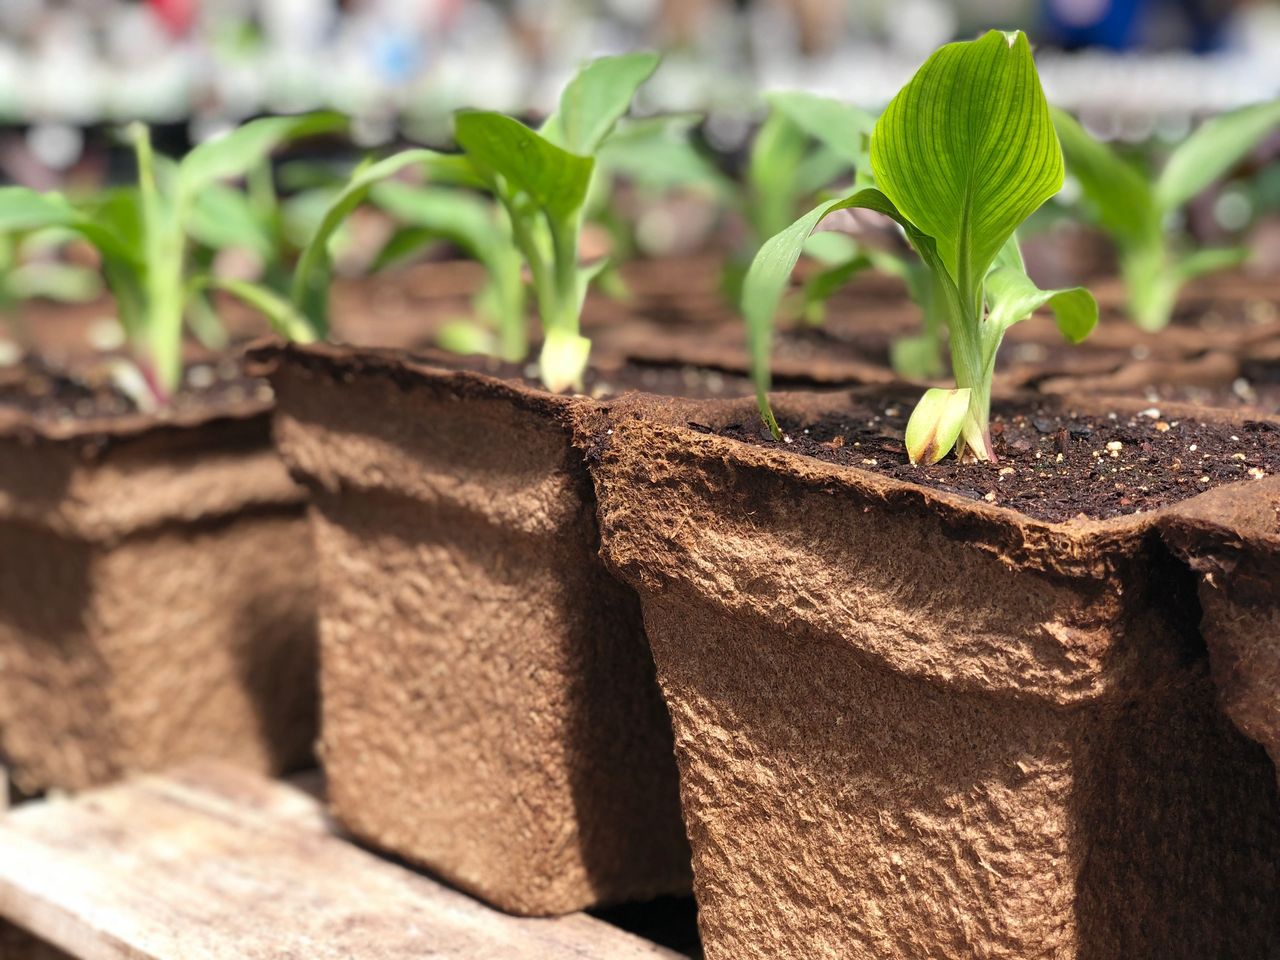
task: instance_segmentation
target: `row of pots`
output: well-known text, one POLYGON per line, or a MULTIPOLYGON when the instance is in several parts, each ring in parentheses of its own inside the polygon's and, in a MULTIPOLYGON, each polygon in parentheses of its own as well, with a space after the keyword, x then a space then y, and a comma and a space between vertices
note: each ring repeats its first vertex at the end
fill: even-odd
MULTIPOLYGON (((1155 513, 1066 525, 717 435, 715 428, 754 419, 751 401, 557 398, 518 382, 385 351, 319 347, 258 350, 276 390, 275 443, 299 489, 268 450, 264 403, 167 424, 0 425, 0 536, 20 563, 0 579, 0 654, 5 662, 0 747, 26 787, 77 786, 204 751, 275 767, 303 761, 314 676, 308 632, 318 602, 324 762, 335 812, 352 832, 514 912, 541 914, 689 889, 690 847, 707 957, 982 956, 1263 956, 1280 935, 1280 821, 1274 773, 1261 750, 1220 718, 1209 669, 1232 720, 1278 755, 1280 487, 1274 478, 1231 484, 1155 513)), ((840 409, 842 396, 793 396, 779 404, 798 423, 840 409)), ((1213 413, 1233 424, 1278 422, 1253 414, 1213 413)))
MULTIPOLYGON (((1264 957, 1280 933, 1280 813, 1274 767, 1217 710, 1205 642, 1222 665, 1275 651, 1278 478, 1228 485, 1165 510, 1103 521, 1048 524, 988 504, 718 436, 713 428, 751 419, 752 402, 563 398, 481 374, 440 368, 389 353, 321 347, 262 351, 278 396, 276 444, 312 496, 320 571, 324 758, 336 814, 358 837, 423 865, 506 910, 541 914, 682 889, 686 860, 660 692, 669 712, 707 957, 998 956, 1264 957), (1197 625, 1197 588, 1209 615, 1197 625), (1224 541, 1244 557, 1222 559, 1224 541)), ((781 413, 803 423, 842 406, 841 395, 780 396, 781 413)), ((1215 412, 1238 431, 1248 417, 1215 412)))

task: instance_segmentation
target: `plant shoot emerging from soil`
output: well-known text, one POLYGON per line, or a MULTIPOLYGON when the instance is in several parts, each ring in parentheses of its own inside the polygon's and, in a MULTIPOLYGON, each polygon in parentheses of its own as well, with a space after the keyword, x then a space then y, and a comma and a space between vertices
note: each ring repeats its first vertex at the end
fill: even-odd
POLYGON ((1083 288, 1042 291, 1026 276, 1014 234, 1019 224, 1061 188, 1064 176, 1062 156, 1025 34, 991 31, 979 40, 947 44, 932 55, 876 122, 871 141, 871 168, 876 186, 819 206, 768 241, 754 260, 744 287, 743 306, 752 347, 753 368, 762 415, 776 438, 781 434, 768 402, 770 352, 774 313, 807 237, 826 216, 840 209, 865 208, 886 215, 899 224, 935 282, 945 309, 956 389, 930 389, 912 415, 906 434, 909 458, 915 463, 938 461, 954 448, 979 460, 994 460, 988 424, 995 359, 1005 331, 1044 305, 1053 309, 1063 335, 1077 343, 1096 325, 1098 307, 1083 288))
POLYGON ((537 132, 509 116, 487 111, 462 111, 455 116, 454 133, 460 154, 444 154, 424 149, 410 150, 359 168, 331 205, 299 261, 292 298, 320 337, 327 331, 327 292, 330 275, 328 241, 348 215, 373 192, 381 205, 396 208, 407 223, 451 239, 477 256, 488 270, 492 304, 504 356, 520 360, 524 347, 523 290, 517 283, 520 262, 529 272, 543 332, 539 369, 544 386, 555 392, 581 387, 591 343, 580 334, 580 314, 587 286, 604 261, 584 267, 579 265, 579 239, 597 165, 596 158, 631 105, 638 88, 654 73, 660 58, 656 54, 638 53, 598 59, 586 65, 564 89, 557 109, 537 132), (437 187, 417 198, 378 185, 411 166, 421 169, 433 183, 486 191, 499 207, 492 216, 472 202, 475 198, 446 197, 437 187))
POLYGON ((1169 226, 1180 209, 1248 155, 1263 139, 1280 128, 1280 99, 1227 112, 1207 122, 1175 149, 1158 177, 1151 181, 1108 146, 1092 137, 1071 115, 1054 108, 1052 116, 1071 174, 1079 181, 1091 219, 1111 237, 1117 248, 1131 317, 1143 330, 1156 331, 1169 324, 1180 287, 1191 278, 1239 264, 1249 255, 1244 248, 1206 248, 1182 255, 1175 250, 1169 226))
POLYGON ((148 128, 136 123, 127 128, 137 162, 137 185, 107 191, 79 203, 55 193, 42 193, 19 187, 0 188, 0 231, 58 228, 80 235, 97 249, 108 288, 115 299, 116 314, 147 389, 131 393, 144 405, 165 405, 181 381, 183 325, 210 285, 221 285, 263 310, 282 334, 308 340, 310 332, 283 299, 266 288, 242 281, 219 283, 193 270, 190 239, 193 223, 200 219, 201 196, 224 180, 241 177, 265 162, 272 151, 287 140, 337 128, 343 122, 334 115, 316 115, 261 119, 247 124, 222 137, 199 145, 178 163, 153 152, 148 128))

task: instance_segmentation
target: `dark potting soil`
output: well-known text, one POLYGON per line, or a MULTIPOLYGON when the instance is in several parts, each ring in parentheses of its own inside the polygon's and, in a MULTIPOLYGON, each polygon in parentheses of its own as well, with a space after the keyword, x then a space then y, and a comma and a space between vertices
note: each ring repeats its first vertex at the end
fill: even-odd
MULTIPOLYGON (((32 356, 0 372, 0 408, 15 409, 37 420, 51 422, 107 420, 145 412, 131 395, 120 387, 105 364, 87 365, 73 373, 56 370, 32 356)), ((234 358, 191 364, 185 369, 183 384, 166 407, 151 412, 163 417, 186 414, 270 400, 272 391, 266 381, 247 376, 234 358)))
POLYGON ((998 460, 990 463, 960 462, 953 455, 930 467, 909 465, 902 440, 914 400, 873 403, 855 400, 866 405, 845 415, 810 423, 782 422, 784 441, 775 441, 758 421, 734 423, 714 433, 752 444, 777 448, 935 488, 976 500, 1006 506, 1043 521, 1061 522, 1078 517, 1105 519, 1156 509, 1230 482, 1260 478, 1280 472, 1280 427, 1268 421, 1245 421, 1241 426, 1164 417, 1155 406, 1138 414, 1082 415, 1062 406, 1014 407, 996 404, 992 418, 992 440, 998 460))

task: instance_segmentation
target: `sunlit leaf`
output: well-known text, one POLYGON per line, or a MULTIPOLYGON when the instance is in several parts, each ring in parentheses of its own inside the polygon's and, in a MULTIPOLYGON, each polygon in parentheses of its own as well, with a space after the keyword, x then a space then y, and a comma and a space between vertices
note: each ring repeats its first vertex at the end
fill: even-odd
POLYGON ((595 161, 590 157, 577 155, 564 150, 517 121, 499 113, 480 111, 462 111, 455 117, 455 139, 476 165, 501 176, 513 186, 526 194, 552 217, 560 220, 574 217, 584 204, 595 161))
POLYGON ((1063 185, 1063 159, 1026 36, 1019 32, 1011 39, 993 30, 979 40, 947 44, 934 53, 891 102, 876 124, 871 145, 871 159, 876 185, 920 232, 932 238, 946 268, 961 290, 976 291, 999 250, 1019 225, 1063 185))

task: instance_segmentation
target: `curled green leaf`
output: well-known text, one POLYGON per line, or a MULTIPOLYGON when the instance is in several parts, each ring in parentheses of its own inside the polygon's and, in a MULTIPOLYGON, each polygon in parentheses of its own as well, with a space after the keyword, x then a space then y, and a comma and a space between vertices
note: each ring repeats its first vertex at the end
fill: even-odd
POLYGON ((930 464, 938 462, 954 448, 962 433, 970 401, 970 388, 932 388, 927 390, 915 408, 908 422, 905 434, 905 443, 911 464, 930 464))

